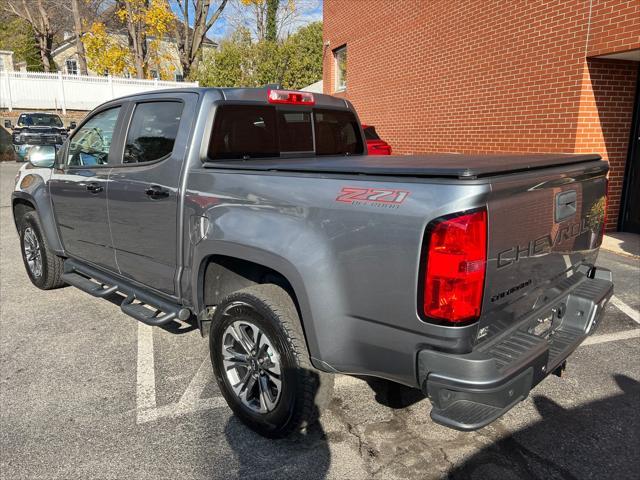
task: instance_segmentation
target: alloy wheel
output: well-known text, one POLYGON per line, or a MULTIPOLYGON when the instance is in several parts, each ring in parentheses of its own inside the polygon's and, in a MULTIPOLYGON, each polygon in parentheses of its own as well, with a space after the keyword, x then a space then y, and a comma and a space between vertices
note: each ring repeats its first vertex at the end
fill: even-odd
POLYGON ((223 333, 222 354, 224 369, 226 378, 234 393, 245 406, 255 412, 264 414, 273 411, 276 407, 281 394, 282 386, 280 357, 266 334, 255 324, 246 320, 237 320, 230 324, 223 333))
POLYGON ((39 242, 34 230, 30 227, 27 227, 24 232, 23 237, 23 248, 28 267, 33 277, 39 278, 42 274, 42 254, 39 242))

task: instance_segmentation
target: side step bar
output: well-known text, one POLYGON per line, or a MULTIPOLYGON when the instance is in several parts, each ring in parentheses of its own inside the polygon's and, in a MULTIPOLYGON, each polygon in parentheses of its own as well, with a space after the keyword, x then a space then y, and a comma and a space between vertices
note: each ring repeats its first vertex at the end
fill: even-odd
POLYGON ((127 296, 120 305, 122 312, 150 326, 160 326, 165 325, 175 320, 188 320, 192 311, 177 304, 172 303, 155 294, 135 286, 131 283, 121 279, 116 279, 101 271, 68 258, 64 263, 65 272, 62 276, 63 281, 95 297, 103 298, 111 294, 118 292, 127 296))
POLYGON ((96 297, 104 298, 108 295, 116 292, 118 288, 117 285, 107 286, 101 283, 95 282, 75 272, 69 272, 62 275, 64 282, 96 297))

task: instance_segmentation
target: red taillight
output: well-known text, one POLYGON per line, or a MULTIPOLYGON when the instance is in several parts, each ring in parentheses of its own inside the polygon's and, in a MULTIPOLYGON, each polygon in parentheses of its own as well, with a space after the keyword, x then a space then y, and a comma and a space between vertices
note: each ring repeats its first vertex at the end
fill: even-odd
POLYGON ((373 154, 391 155, 391 147, 387 145, 377 144, 375 144, 370 146, 370 152, 373 154))
POLYGON ((278 90, 268 90, 268 99, 269 103, 280 104, 307 105, 315 105, 315 100, 313 94, 309 92, 278 90))
POLYGON ((486 266, 487 210, 482 210, 439 221, 428 228, 428 247, 424 279, 423 306, 423 315, 429 319, 453 323, 469 322, 477 319, 481 312, 486 266))

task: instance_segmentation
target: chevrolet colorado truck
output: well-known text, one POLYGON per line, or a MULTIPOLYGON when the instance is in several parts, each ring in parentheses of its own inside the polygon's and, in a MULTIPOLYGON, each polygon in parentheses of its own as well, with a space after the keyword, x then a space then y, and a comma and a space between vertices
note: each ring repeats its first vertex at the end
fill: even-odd
POLYGON ((614 288, 610 271, 594 266, 603 235, 608 165, 598 155, 526 154, 367 156, 363 130, 349 101, 324 95, 274 89, 199 88, 151 92, 109 101, 91 112, 56 153, 53 147, 41 146, 19 172, 11 201, 25 266, 32 283, 43 290, 72 285, 98 298, 120 296, 122 312, 147 325, 161 326, 173 322, 191 322, 209 336, 210 354, 217 384, 231 409, 245 424, 267 437, 281 437, 316 420, 330 398, 335 373, 376 377, 419 389, 431 400, 433 421, 460 430, 474 430, 489 424, 526 397, 549 373, 561 371, 568 356, 595 330, 614 288))
POLYGON ((59 116, 54 113, 38 112, 32 112, 28 113, 21 113, 15 127, 11 127, 11 120, 4 120, 4 127, 11 130, 11 139, 17 162, 26 160, 30 148, 35 145, 62 145, 69 135, 69 131, 73 130, 76 126, 76 122, 71 122, 68 128, 65 128, 59 116))

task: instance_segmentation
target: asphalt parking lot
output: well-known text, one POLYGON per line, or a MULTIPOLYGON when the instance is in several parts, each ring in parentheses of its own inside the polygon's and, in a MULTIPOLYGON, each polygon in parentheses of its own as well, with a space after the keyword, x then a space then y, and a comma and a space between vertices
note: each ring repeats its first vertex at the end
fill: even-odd
POLYGON ((319 426, 304 434, 280 441, 266 440, 246 429, 230 414, 211 377, 206 340, 187 326, 170 331, 143 326, 121 313, 119 307, 71 288, 42 292, 31 285, 24 270, 10 210, 10 192, 18 165, 6 162, 0 165, 0 473, 1 479, 105 479, 188 478, 209 479, 333 478, 337 479, 498 478, 512 479, 555 478, 637 478, 640 467, 640 259, 602 251, 598 263, 614 272, 617 290, 598 332, 570 358, 565 378, 549 377, 531 392, 530 397, 492 425, 474 433, 461 433, 433 424, 429 418, 430 402, 411 391, 393 390, 350 377, 338 377, 333 403, 319 426))

